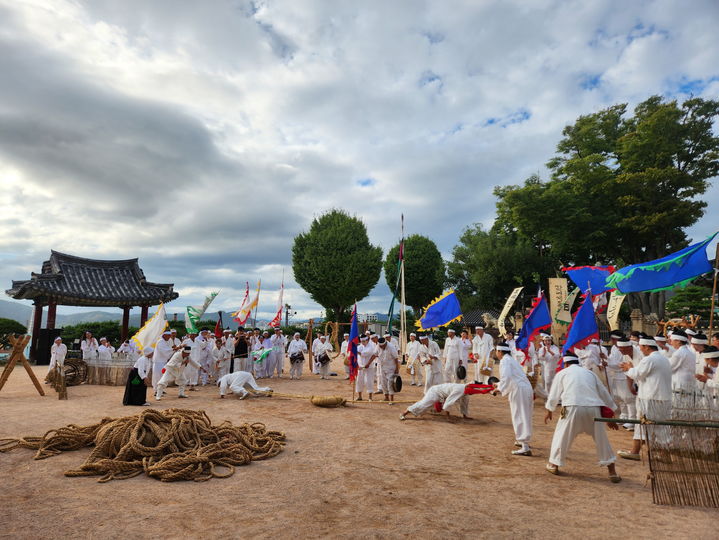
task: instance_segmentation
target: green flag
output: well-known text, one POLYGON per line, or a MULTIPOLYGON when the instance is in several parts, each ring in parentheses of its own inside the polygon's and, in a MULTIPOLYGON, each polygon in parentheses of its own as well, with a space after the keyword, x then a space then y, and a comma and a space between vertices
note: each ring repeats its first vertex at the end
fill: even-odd
POLYGON ((185 325, 188 333, 198 333, 197 324, 206 311, 210 304, 219 293, 219 291, 210 293, 205 299, 202 306, 187 306, 185 317, 185 325))

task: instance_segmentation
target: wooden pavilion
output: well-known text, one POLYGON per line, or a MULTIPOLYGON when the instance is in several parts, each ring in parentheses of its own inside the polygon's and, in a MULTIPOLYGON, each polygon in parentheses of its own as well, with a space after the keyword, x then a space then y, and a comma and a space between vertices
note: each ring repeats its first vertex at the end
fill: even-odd
POLYGON ((26 299, 33 300, 35 309, 30 357, 36 360, 44 306, 48 307, 46 329, 55 329, 57 305, 104 307, 118 307, 123 310, 121 340, 127 339, 130 309, 136 306, 141 307, 141 326, 148 319, 148 307, 176 299, 180 295, 173 291, 173 284, 160 284, 147 281, 137 259, 119 260, 100 260, 83 258, 58 252, 53 250, 49 260, 44 262, 40 273, 32 273, 29 280, 13 281, 12 288, 5 291, 7 295, 17 300, 26 299))

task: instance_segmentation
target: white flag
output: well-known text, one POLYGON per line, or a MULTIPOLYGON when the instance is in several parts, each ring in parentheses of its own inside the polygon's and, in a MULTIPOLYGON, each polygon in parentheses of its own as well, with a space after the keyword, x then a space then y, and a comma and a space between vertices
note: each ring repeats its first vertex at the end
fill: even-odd
POLYGON ((143 351, 147 347, 155 348, 155 345, 168 325, 164 304, 160 304, 156 312, 130 340, 141 356, 143 351))

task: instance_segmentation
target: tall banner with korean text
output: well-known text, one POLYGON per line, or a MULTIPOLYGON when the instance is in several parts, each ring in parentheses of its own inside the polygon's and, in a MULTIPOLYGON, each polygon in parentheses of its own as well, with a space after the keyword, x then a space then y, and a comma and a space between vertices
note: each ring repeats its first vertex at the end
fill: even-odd
POLYGON ((521 292, 524 287, 519 287, 514 289, 507 299, 498 319, 498 326, 502 336, 506 333, 505 322, 507 316, 512 306, 521 292))
MULTIPOLYGON (((568 280, 565 278, 549 278, 548 281, 549 285, 548 288, 550 308, 550 313, 557 314, 568 295, 568 280)), ((558 323, 553 317, 551 332, 556 344, 560 338, 566 331, 566 326, 558 323)))
POLYGON ((610 328, 610 330, 619 330, 619 315, 621 306, 626 296, 621 294, 616 294, 616 291, 612 291, 607 308, 607 317, 610 328))

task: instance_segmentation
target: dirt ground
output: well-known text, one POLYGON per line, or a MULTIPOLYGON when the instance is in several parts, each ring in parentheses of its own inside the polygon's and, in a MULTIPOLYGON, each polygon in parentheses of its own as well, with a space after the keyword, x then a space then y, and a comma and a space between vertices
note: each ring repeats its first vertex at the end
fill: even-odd
MULTIPOLYGON (((360 404, 339 409, 316 408, 307 401, 277 398, 219 399, 216 386, 192 392, 190 400, 177 400, 177 388, 169 388, 167 397, 152 407, 205 409, 213 421, 262 422, 287 434, 287 449, 277 457, 239 468, 233 477, 201 483, 164 483, 143 477, 100 484, 93 478, 66 478, 63 472, 82 463, 90 450, 72 452, 35 462, 30 450, 18 449, 0 456, 3 508, 0 512, 0 536, 4 538, 168 538, 287 537, 424 538, 451 537, 534 538, 716 538, 716 510, 653 505, 646 463, 621 461, 616 468, 624 480, 615 486, 606 479, 606 469, 598 467, 591 438, 583 435, 575 443, 563 475, 555 478, 544 470, 554 425, 543 425, 543 404, 535 402, 533 457, 512 457, 513 433, 506 398, 479 395, 470 397, 471 421, 449 422, 435 414, 401 422, 397 419, 403 406, 360 404)), ((70 423, 91 424, 106 416, 117 417, 137 413, 138 409, 121 406, 123 387, 83 386, 68 388, 69 401, 58 401, 55 392, 46 385, 46 397, 39 397, 23 369, 16 369, 0 395, 0 437, 35 435, 70 423)), ((340 365, 340 376, 326 382, 306 373, 301 381, 280 380, 264 381, 278 392, 352 396, 340 365)), ((629 447, 631 434, 623 431, 609 433, 614 449, 629 447)), ((419 399, 421 390, 407 384, 397 399, 419 399)), ((38 367, 35 372, 42 376, 46 368, 38 367)))

